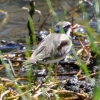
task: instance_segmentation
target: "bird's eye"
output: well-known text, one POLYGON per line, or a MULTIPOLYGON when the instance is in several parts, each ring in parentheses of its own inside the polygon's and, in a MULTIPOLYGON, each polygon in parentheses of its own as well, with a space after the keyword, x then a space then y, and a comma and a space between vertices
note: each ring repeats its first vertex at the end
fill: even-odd
POLYGON ((64 32, 66 33, 71 25, 66 25, 68 26, 63 26, 64 32))

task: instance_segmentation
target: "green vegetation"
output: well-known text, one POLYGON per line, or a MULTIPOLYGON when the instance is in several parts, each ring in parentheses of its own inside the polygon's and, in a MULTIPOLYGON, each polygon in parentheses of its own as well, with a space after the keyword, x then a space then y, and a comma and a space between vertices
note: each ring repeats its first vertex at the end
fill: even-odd
MULTIPOLYGON (((41 84, 35 83, 35 81, 37 78, 37 74, 35 71, 34 77, 31 76, 33 68, 32 70, 31 68, 27 71, 26 75, 27 73, 27 85, 26 90, 27 91, 21 90, 20 85, 15 81, 15 77, 14 76, 11 72, 10 68, 6 62, 5 62, 1 59, 2 62, 6 69, 8 76, 12 80, 12 84, 13 83, 16 90, 20 95, 16 95, 20 98, 15 100, 66 100, 63 98, 66 97, 72 97, 74 95, 78 95, 79 97, 79 94, 77 93, 66 91, 68 92, 64 91, 62 92, 64 93, 60 94, 61 92, 59 86, 60 85, 62 84, 58 84, 56 87, 56 90, 50 89, 49 93, 50 92, 52 92, 53 96, 53 99, 50 98, 46 90, 47 89, 49 90, 48 86, 42 85, 44 83, 53 84, 53 83, 56 84, 58 83, 55 78, 51 76, 51 75, 53 71, 53 66, 55 66, 51 64, 46 66, 42 65, 39 65, 40 66, 44 68, 46 67, 47 72, 48 70, 48 75, 43 79, 41 80, 41 84), (37 93, 36 94, 37 89, 39 92, 37 93), (38 95, 41 94, 40 96, 38 95), (61 95, 60 97, 58 96, 61 95), (41 91, 39 91, 40 89, 41 91), (24 91, 24 93, 22 92, 24 91), (42 94, 41 92, 42 91, 42 94), (60 98, 61 96, 61 99, 60 98)), ((90 34, 92 33, 92 29, 91 28, 88 24, 88 20, 86 20, 85 22, 84 20, 84 25, 87 26, 87 33, 90 45, 90 50, 95 53, 97 54, 98 67, 99 65, 100 67, 100 53, 99 49, 100 50, 98 46, 96 45, 95 45, 93 37, 94 34, 90 34)), ((90 79, 88 68, 85 62, 82 61, 81 58, 76 55, 76 52, 74 47, 72 47, 72 51, 74 56, 75 57, 77 62, 79 66, 84 72, 88 79, 90 79)), ((96 82, 97 80, 92 96, 93 96, 93 100, 99 100, 100 98, 100 74, 98 74, 97 77, 96 82)), ((32 16, 29 15, 28 18, 29 28, 32 36, 32 40, 35 40, 33 41, 32 41, 34 46, 37 46, 36 37, 34 33, 35 33, 34 24, 33 19, 32 21, 32 16)), ((52 14, 53 15, 56 22, 59 22, 59 20, 56 13, 53 8, 50 0, 46 0, 48 6, 52 14)), ((97 17, 99 18, 100 13, 99 8, 100 8, 99 5, 99 0, 95 0, 95 12, 97 17)), ((31 50, 30 45, 31 42, 29 36, 27 39, 26 37, 26 42, 28 50, 31 50)), ((79 5, 81 6, 81 10, 83 13, 86 12, 84 7, 83 5, 79 5)), ((30 55, 27 51, 26 54, 28 58, 30 55)), ((34 69, 36 70, 38 69, 38 65, 36 65, 37 66, 33 66, 37 68, 34 69)), ((98 27, 98 30, 100 30, 100 24, 98 27)), ((62 32, 64 31, 61 28, 62 32)), ((6 99, 4 100, 8 100, 10 99, 6 99)), ((82 97, 84 97, 83 94, 82 97)), ((35 12, 34 8, 33 9, 35 12)), ((81 99, 84 100, 86 99, 81 99)), ((100 42, 99 40, 98 42, 100 42)), ((30 65, 29 67, 31 67, 30 65)))

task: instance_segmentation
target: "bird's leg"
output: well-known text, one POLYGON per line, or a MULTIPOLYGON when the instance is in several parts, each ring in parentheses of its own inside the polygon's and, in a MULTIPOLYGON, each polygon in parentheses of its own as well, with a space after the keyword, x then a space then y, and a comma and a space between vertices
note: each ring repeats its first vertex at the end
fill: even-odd
POLYGON ((55 81, 57 81, 57 68, 58 64, 57 62, 54 66, 54 74, 55 72, 54 77, 55 81))
POLYGON ((48 74, 48 66, 50 65, 46 64, 46 77, 48 74))
POLYGON ((47 82, 52 80, 52 66, 53 68, 52 64, 45 64, 46 74, 45 79, 47 82))

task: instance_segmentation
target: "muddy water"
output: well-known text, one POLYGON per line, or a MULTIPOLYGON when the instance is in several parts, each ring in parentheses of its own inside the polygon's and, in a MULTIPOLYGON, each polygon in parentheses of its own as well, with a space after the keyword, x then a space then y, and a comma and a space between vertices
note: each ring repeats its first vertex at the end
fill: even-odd
MULTIPOLYGON (((28 11, 22 9, 22 7, 28 7, 29 9, 29 0, 0 0, 0 10, 2 10, 6 12, 8 14, 1 15, 1 12, 0 15, 0 40, 2 39, 18 41, 24 41, 26 37, 28 34, 27 23, 28 11), (4 22, 2 21, 3 19, 4 21, 4 22)), ((42 14, 42 16, 39 22, 38 23, 39 17, 40 16, 36 13, 33 17, 35 18, 33 18, 34 20, 35 30, 38 30, 39 28, 39 27, 44 20, 46 15, 47 15, 49 10, 47 4, 46 5, 46 0, 37 0, 36 5, 36 9, 40 10, 42 14)), ((54 9, 57 13, 58 16, 60 20, 63 20, 63 16, 64 12, 63 8, 62 8, 59 0, 51 0, 52 4, 52 5, 54 9)), ((47 29, 52 27, 52 25, 54 25, 56 23, 53 16, 51 15, 45 25, 44 28, 44 29, 48 30, 47 29)), ((60 1, 65 1, 70 5, 72 6, 70 7, 74 7, 77 4, 78 0, 62 0, 60 1)))

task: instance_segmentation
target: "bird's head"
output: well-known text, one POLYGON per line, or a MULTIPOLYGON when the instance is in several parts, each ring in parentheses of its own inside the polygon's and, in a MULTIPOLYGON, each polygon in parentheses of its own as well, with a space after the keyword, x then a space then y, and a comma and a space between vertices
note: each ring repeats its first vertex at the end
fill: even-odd
POLYGON ((55 25, 55 31, 56 33, 60 33, 60 29, 61 27, 62 29, 63 27, 65 34, 68 29, 70 25, 71 27, 71 23, 67 21, 62 21, 58 23, 55 25))
POLYGON ((69 24, 64 26, 63 27, 65 34, 67 32, 69 28, 72 28, 72 26, 73 25, 69 24))
POLYGON ((60 33, 60 27, 63 28, 64 32, 66 33, 70 27, 71 25, 72 24, 67 24, 69 25, 61 26, 57 25, 55 28, 55 32, 58 33, 60 33))

